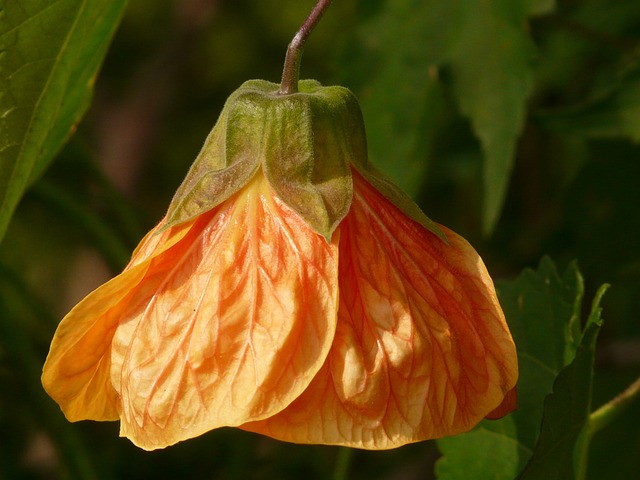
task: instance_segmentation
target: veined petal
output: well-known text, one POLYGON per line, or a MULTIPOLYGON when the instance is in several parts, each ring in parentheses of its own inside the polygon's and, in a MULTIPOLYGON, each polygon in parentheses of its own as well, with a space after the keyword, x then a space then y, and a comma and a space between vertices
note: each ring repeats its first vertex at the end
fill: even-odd
POLYGON ((141 285, 138 297, 126 314, 113 339, 111 377, 114 387, 121 395, 121 434, 145 449, 161 448, 221 426, 232 426, 274 415, 292 402, 308 385, 324 363, 334 336, 338 305, 338 234, 330 244, 313 232, 297 214, 274 196, 260 171, 249 184, 214 211, 197 217, 190 242, 154 259, 152 272, 141 285))
POLYGON ((515 348, 496 297, 493 285, 479 256, 464 239, 446 228, 440 227, 449 241, 448 245, 434 234, 404 215, 354 171, 354 196, 351 210, 340 226, 340 303, 335 340, 325 364, 307 390, 287 408, 273 417, 241 427, 291 442, 337 444, 370 449, 394 448, 410 442, 456 434, 470 429, 500 404, 517 381, 517 361, 515 348))
POLYGON ((71 421, 88 419, 97 420, 118 420, 118 398, 110 380, 110 350, 112 338, 125 309, 148 270, 151 258, 170 248, 183 237, 188 229, 178 228, 158 234, 162 222, 144 238, 134 253, 130 263, 123 272, 85 297, 61 322, 52 341, 50 351, 43 368, 42 383, 48 394, 59 404, 65 415, 71 421))

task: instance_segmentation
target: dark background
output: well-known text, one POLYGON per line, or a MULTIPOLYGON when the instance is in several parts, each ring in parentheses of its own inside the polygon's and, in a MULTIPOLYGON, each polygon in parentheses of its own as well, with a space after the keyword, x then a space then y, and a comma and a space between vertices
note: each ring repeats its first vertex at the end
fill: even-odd
MULTIPOLYGON (((20 320, 0 332, 0 477, 11 479, 98 478, 329 479, 343 461, 350 460, 348 478, 429 479, 439 452, 431 441, 384 452, 345 451, 334 447, 290 445, 233 429, 221 429, 162 451, 144 453, 117 436, 118 424, 69 424, 39 385, 40 370, 57 322, 81 297, 119 271, 143 234, 159 220, 212 126, 227 96, 247 79, 258 78, 279 82, 286 45, 313 3, 289 0, 138 0, 130 3, 98 79, 93 105, 77 133, 42 178, 28 192, 18 210, 0 252, 0 315, 20 320), (60 463, 56 451, 77 451, 75 464, 60 463)), ((585 278, 587 302, 601 283, 613 284, 603 301, 605 323, 599 344, 593 406, 601 405, 625 388, 640 373, 640 144, 640 80, 640 1, 559 0, 554 11, 532 17, 526 26, 534 43, 532 87, 503 212, 492 234, 482 229, 483 154, 473 128, 456 103, 455 70, 438 56, 439 29, 446 31, 456 20, 435 9, 429 18, 410 14, 417 1, 336 1, 307 44, 301 76, 351 88, 362 101, 372 161, 409 191, 431 218, 456 230, 476 245, 495 279, 510 279, 548 253, 561 267, 576 258, 585 278)), ((594 439, 588 479, 631 479, 640 471, 640 405, 636 405, 594 439)))

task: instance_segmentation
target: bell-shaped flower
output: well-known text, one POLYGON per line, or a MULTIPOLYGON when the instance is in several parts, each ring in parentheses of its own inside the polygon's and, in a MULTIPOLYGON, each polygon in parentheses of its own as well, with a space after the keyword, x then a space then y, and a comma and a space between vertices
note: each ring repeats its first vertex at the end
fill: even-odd
POLYGON ((322 87, 315 81, 301 81, 299 94, 278 95, 278 85, 251 80, 232 95, 161 223, 143 239, 123 272, 87 296, 60 323, 43 370, 42 384, 70 420, 120 420, 122 434, 144 449, 161 448, 223 426, 233 426, 292 442, 334 444, 378 450, 467 431, 485 417, 496 418, 515 408, 516 352, 491 280, 479 255, 461 236, 430 221, 407 196, 371 169, 367 162, 366 143, 360 110, 352 94, 342 87, 322 87))

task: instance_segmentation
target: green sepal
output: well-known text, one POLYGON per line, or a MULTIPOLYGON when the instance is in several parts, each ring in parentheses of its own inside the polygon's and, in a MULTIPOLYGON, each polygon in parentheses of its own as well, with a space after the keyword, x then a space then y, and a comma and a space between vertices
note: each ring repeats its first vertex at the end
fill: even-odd
POLYGON ((187 221, 219 205, 245 186, 261 166, 267 180, 279 199, 299 214, 312 230, 330 240, 334 230, 349 211, 353 194, 352 167, 405 214, 446 241, 438 226, 425 215, 409 196, 375 170, 368 162, 365 130, 361 110, 355 97, 347 88, 336 86, 323 87, 316 80, 301 80, 298 93, 284 95, 279 93, 279 85, 261 80, 252 80, 245 83, 229 97, 218 120, 182 184, 178 189, 169 207, 166 226, 170 227, 187 221))
POLYGON ((172 200, 167 213, 167 220, 165 228, 183 223, 217 206, 229 198, 247 184, 259 168, 261 156, 265 153, 263 149, 263 141, 265 124, 262 120, 260 112, 256 112, 251 102, 246 100, 254 91, 262 91, 269 82, 254 80, 246 82, 228 98, 218 120, 205 141, 204 145, 172 200))
POLYGON ((360 115, 355 97, 347 89, 340 87, 323 87, 316 81, 304 80, 299 83, 299 93, 287 95, 278 94, 279 85, 261 80, 252 80, 245 83, 229 97, 218 120, 186 177, 174 196, 168 211, 167 227, 183 223, 213 208, 229 198, 247 184, 261 165, 268 182, 279 198, 302 217, 313 231, 330 240, 333 232, 350 208, 353 191, 350 167, 353 155, 361 153, 364 136, 357 137, 354 144, 350 131, 353 108, 360 115))
POLYGON ((417 222, 447 243, 447 239, 435 222, 431 220, 409 196, 374 167, 368 160, 367 142, 363 116, 355 95, 343 88, 349 94, 348 98, 350 103, 348 115, 343 116, 340 127, 350 138, 351 153, 350 158, 352 166, 375 188, 388 200, 410 218, 417 222))
POLYGON ((264 103, 266 114, 266 152, 263 167, 266 178, 280 199, 302 217, 313 231, 324 236, 329 242, 334 230, 349 211, 353 192, 350 164, 358 148, 359 138, 355 138, 347 127, 355 109, 359 111, 355 98, 349 90, 338 86, 323 87, 314 80, 304 80, 299 83, 299 93, 275 97, 264 103))

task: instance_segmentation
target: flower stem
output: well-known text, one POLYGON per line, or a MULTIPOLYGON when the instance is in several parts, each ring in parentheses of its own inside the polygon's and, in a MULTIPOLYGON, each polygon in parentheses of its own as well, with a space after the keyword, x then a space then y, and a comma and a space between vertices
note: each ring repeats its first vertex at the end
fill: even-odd
POLYGON ((340 447, 337 454, 335 467, 334 469, 333 480, 347 480, 349 476, 349 467, 353 453, 353 449, 346 447, 340 447))
POLYGON ((590 414, 588 421, 577 439, 574 454, 575 476, 575 480, 582 480, 586 479, 589 447, 594 434, 608 425, 614 420, 632 403, 640 397, 640 378, 638 378, 623 392, 590 414))
POLYGON ((638 378, 622 393, 604 405, 599 408, 590 415, 590 425, 591 429, 594 433, 600 430, 620 415, 632 402, 640 397, 640 378, 638 378))
POLYGON ((326 10, 331 3, 331 0, 318 0, 315 6, 290 43, 287 50, 279 94, 286 95, 298 92, 298 84, 301 58, 306 40, 319 21, 326 10))

